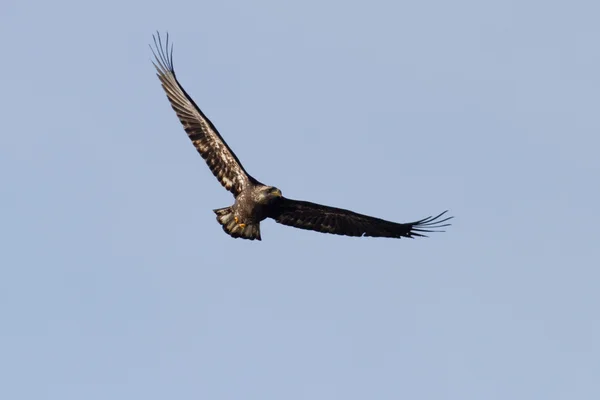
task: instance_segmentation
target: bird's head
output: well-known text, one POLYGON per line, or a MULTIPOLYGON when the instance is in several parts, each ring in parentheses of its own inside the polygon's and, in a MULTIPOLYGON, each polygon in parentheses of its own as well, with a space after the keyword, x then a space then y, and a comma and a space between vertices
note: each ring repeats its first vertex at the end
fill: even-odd
POLYGON ((258 201, 263 204, 267 204, 271 203, 277 199, 282 197, 282 193, 281 192, 278 188, 270 186, 264 186, 260 191, 258 195, 258 201))

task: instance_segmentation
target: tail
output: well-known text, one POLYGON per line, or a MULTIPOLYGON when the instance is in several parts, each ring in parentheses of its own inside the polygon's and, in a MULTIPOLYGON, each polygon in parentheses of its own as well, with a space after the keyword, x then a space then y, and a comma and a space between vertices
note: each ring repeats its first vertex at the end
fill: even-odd
POLYGON ((223 230, 233 238, 240 238, 252 240, 261 240, 259 223, 251 224, 246 224, 243 228, 235 221, 234 214, 232 207, 227 207, 213 210, 217 216, 217 220, 222 226, 223 230))

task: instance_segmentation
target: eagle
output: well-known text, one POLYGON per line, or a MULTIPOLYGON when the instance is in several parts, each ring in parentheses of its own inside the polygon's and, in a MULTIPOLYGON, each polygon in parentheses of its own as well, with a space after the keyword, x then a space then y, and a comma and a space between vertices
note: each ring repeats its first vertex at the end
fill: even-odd
POLYGON ((200 109, 177 80, 173 65, 173 46, 167 33, 165 46, 158 32, 154 38, 154 48, 150 45, 154 58, 152 62, 157 71, 157 75, 172 107, 192 143, 222 186, 233 194, 235 201, 233 205, 213 210, 219 223, 230 237, 261 241, 260 222, 269 217, 281 224, 297 228, 325 233, 358 237, 365 236, 372 237, 403 238, 426 237, 425 233, 438 232, 440 228, 450 225, 447 221, 454 217, 445 216, 447 211, 411 223, 397 223, 357 213, 349 210, 286 198, 278 188, 263 184, 249 174, 213 124, 200 109))

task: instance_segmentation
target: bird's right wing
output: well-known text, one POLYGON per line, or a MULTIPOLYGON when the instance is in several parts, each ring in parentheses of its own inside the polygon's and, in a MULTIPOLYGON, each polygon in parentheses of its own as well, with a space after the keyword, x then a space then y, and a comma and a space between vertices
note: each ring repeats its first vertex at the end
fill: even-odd
POLYGON ((173 66, 172 53, 173 47, 169 45, 168 33, 164 48, 159 33, 154 39, 155 49, 151 48, 155 58, 154 65, 157 71, 157 75, 170 102, 180 121, 196 149, 205 160, 212 172, 222 185, 236 196, 251 182, 257 182, 245 170, 236 156, 223 139, 215 127, 185 91, 176 78, 173 66))
POLYGON ((340 235, 398 238, 405 237, 409 238, 418 237, 426 237, 425 233, 438 232, 438 229, 450 225, 446 222, 454 217, 448 217, 440 219, 447 211, 433 217, 428 217, 411 223, 397 223, 353 212, 348 210, 321 205, 304 201, 293 200, 281 197, 278 202, 273 205, 270 216, 279 223, 297 228, 340 235))

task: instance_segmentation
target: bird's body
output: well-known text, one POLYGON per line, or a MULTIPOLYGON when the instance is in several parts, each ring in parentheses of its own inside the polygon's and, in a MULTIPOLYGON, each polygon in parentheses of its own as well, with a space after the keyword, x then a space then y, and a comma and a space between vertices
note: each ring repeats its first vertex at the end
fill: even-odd
POLYGON ((169 45, 168 34, 164 48, 159 34, 154 40, 157 52, 153 50, 158 77, 173 108, 194 146, 206 162, 212 172, 222 185, 233 194, 235 200, 234 205, 214 210, 218 221, 222 226, 224 231, 234 238, 242 238, 261 241, 260 222, 267 218, 271 218, 281 224, 320 232, 351 236, 389 237, 393 238, 423 236, 427 232, 449 225, 444 223, 453 217, 439 219, 446 213, 409 223, 396 223, 338 208, 285 198, 279 189, 263 184, 248 174, 236 156, 226 143, 210 120, 202 112, 176 79, 172 59, 172 49, 169 45))
POLYGON ((258 183, 256 184, 252 183, 247 187, 235 198, 235 202, 232 206, 214 210, 217 215, 217 220, 223 227, 224 231, 234 237, 240 237, 253 240, 256 239, 261 240, 260 231, 260 222, 270 216, 272 208, 281 198, 281 193, 278 189, 258 183))

